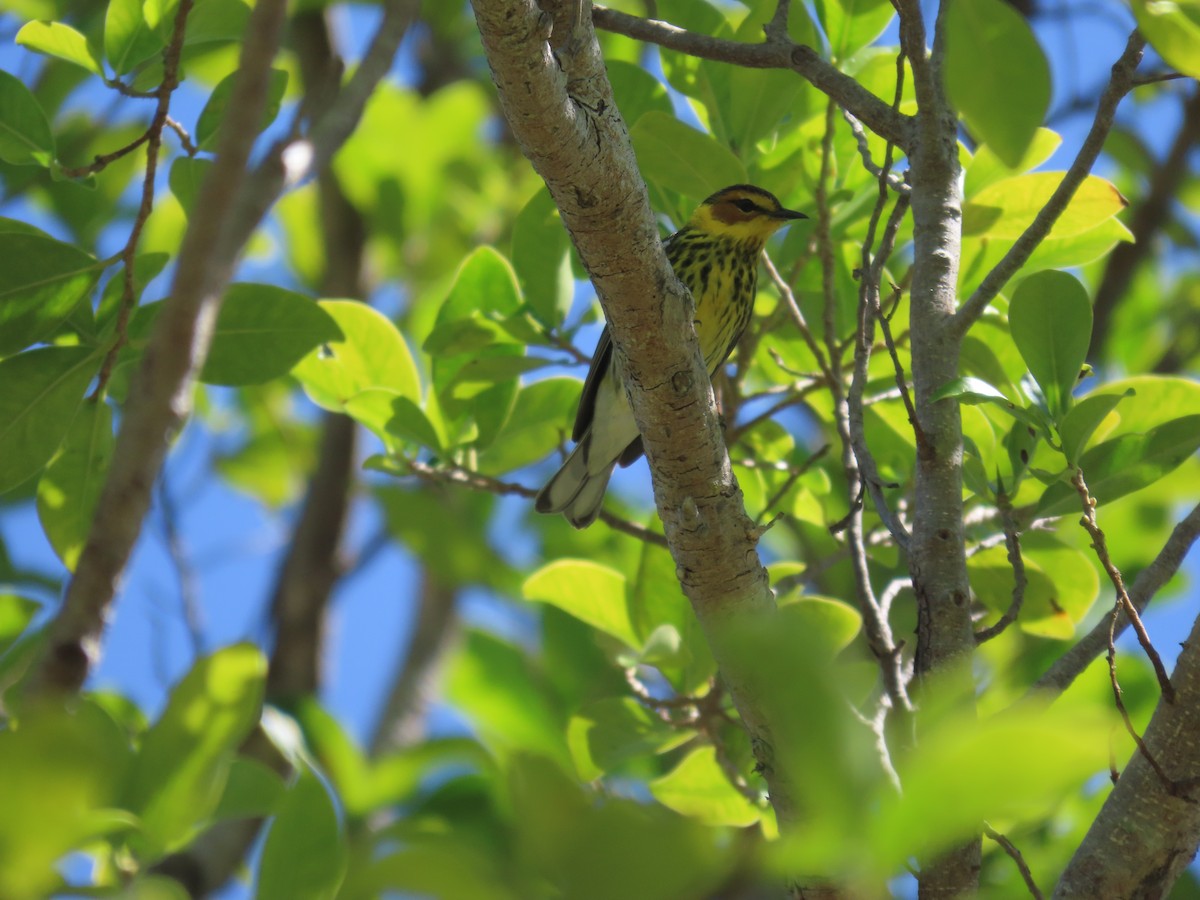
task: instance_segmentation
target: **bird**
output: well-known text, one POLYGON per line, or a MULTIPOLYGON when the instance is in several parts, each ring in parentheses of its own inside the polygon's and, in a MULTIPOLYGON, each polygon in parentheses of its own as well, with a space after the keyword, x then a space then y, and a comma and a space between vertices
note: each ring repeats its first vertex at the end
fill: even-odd
MULTIPOLYGON (((754 185, 736 184, 717 191, 700 204, 683 227, 663 241, 666 255, 680 281, 689 289, 695 305, 694 326, 710 378, 728 358, 751 318, 756 290, 759 257, 768 238, 791 221, 809 218, 803 213, 785 208, 773 194, 754 185)), ((535 509, 542 513, 562 513, 576 529, 586 528, 597 518, 611 474, 618 464, 626 468, 643 454, 642 442, 620 373, 616 369, 610 330, 606 325, 594 352, 582 390, 572 434, 577 444, 535 498, 535 509)))

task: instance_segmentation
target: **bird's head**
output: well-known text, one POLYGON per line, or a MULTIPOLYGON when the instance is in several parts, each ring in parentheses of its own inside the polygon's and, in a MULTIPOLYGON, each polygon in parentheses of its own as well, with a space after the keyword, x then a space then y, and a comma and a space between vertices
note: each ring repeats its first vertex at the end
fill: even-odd
POLYGON ((739 241, 748 240, 761 244, 789 221, 808 218, 805 214, 785 208, 773 194, 761 188, 750 185, 740 184, 724 188, 707 198, 694 212, 689 223, 693 228, 739 241))

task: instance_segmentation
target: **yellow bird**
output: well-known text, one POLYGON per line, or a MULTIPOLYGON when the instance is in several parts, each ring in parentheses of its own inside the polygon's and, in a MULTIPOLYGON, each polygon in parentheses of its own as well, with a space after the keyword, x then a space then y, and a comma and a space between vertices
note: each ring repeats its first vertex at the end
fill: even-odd
MULTIPOLYGON (((808 218, 805 214, 784 208, 769 191, 750 185, 732 185, 711 195, 697 208, 685 226, 664 241, 664 250, 677 276, 690 291, 695 305, 694 326, 710 378, 732 352, 751 318, 755 297, 759 256, 768 238, 791 220, 808 218)), ((610 331, 606 326, 599 340, 584 384, 572 436, 578 444, 536 497, 535 508, 542 513, 562 512, 575 528, 586 528, 599 514, 607 484, 616 465, 627 466, 642 455, 642 442, 621 377, 615 370, 610 331)))

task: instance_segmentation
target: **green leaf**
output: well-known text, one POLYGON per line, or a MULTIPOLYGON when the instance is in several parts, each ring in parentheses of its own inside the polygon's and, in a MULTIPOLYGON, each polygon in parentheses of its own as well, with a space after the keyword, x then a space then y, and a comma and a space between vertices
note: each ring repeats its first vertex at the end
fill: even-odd
POLYGON ((76 247, 43 236, 14 232, 0 233, 0 257, 6 261, 0 271, 0 355, 8 355, 49 337, 92 289, 102 270, 102 264, 76 247))
POLYGON ((242 283, 229 286, 214 328, 211 347, 199 379, 205 383, 238 386, 262 383, 284 375, 322 344, 338 341, 343 335, 333 316, 319 304, 302 295, 273 285, 242 283))
MULTIPOLYGON (((226 77, 215 87, 198 119, 194 136, 194 142, 199 149, 211 151, 216 150, 220 135, 220 127, 225 118, 239 72, 235 71, 226 77)), ((259 132, 268 127, 278 114, 288 82, 288 72, 272 68, 266 102, 259 125, 259 132)))
POLYGON ((169 40, 173 32, 179 4, 179 0, 144 0, 143 8, 146 24, 157 33, 164 43, 169 40))
MULTIPOLYGON (((1083 454, 1079 462, 1091 494, 1098 504, 1107 503, 1152 484, 1175 469, 1200 448, 1200 415, 1191 415, 1169 421, 1143 434, 1125 434, 1098 444, 1083 454)), ((1056 482, 1047 488, 1037 506, 1036 516, 1057 516, 1081 511, 1080 500, 1074 487, 1068 483, 1056 482)))
POLYGON ((948 96, 980 141, 990 146, 999 158, 1010 167, 1018 166, 1048 111, 1051 93, 1049 64, 1027 21, 1014 9, 1002 0, 974 0, 951 5, 945 16, 946 42, 943 77, 948 96))
POLYGON ((373 388, 361 392, 348 399, 344 406, 346 413, 369 429, 381 439, 390 452, 395 452, 395 439, 425 446, 439 453, 443 451, 445 442, 435 426, 420 408, 409 399, 392 390, 373 388))
POLYGON ((347 839, 339 824, 337 812, 327 791, 318 777, 305 767, 285 797, 268 831, 259 868, 256 896, 262 900, 329 900, 335 896, 344 876, 348 856, 347 839))
POLYGON ((322 300, 318 305, 332 316, 342 333, 341 340, 333 340, 304 357, 292 370, 313 402, 325 409, 340 412, 350 398, 369 388, 387 388, 420 404, 420 384, 417 369, 405 340, 387 317, 363 303, 346 300, 322 300))
POLYGON ((566 771, 572 767, 565 743, 562 717, 551 701, 547 688, 532 670, 530 659, 519 649, 479 630, 470 630, 448 663, 446 698, 466 715, 474 726, 483 744, 493 753, 506 759, 517 753, 531 752, 556 760, 566 771))
POLYGON ((569 311, 573 297, 573 284, 569 255, 569 239, 553 200, 543 187, 527 203, 514 221, 511 257, 521 292, 540 322, 552 328, 559 326, 569 311))
POLYGON ((112 900, 189 900, 189 894, 179 880, 163 875, 147 875, 138 876, 123 886, 115 893, 107 895, 112 900))
POLYGON ((34 600, 11 593, 0 593, 0 655, 6 652, 11 645, 20 637, 41 606, 34 600))
POLYGON ((0 493, 16 487, 35 474, 48 462, 62 443, 85 391, 101 361, 90 349, 81 347, 54 347, 32 350, 0 361, 0 383, 6 387, 0 393, 0 493))
POLYGON ((728 185, 747 182, 745 166, 724 146, 711 136, 692 128, 671 115, 656 111, 649 111, 631 129, 630 135, 643 176, 661 187, 700 200, 728 185))
POLYGON ((956 399, 961 403, 970 405, 993 404, 1019 421, 1044 432, 1046 425, 1042 416, 1035 410, 1017 405, 992 385, 978 378, 967 376, 950 381, 931 396, 931 402, 937 402, 944 399, 956 399))
POLYGON ((214 820, 268 817, 276 812, 286 792, 286 786, 281 776, 263 762, 247 757, 236 757, 231 764, 223 793, 213 815, 214 820))
POLYGON ((129 795, 129 806, 141 819, 140 845, 143 857, 152 859, 186 842, 218 806, 236 749, 259 718, 267 663, 260 649, 245 643, 228 646, 199 661, 172 691, 162 715, 144 735, 129 795))
POLYGON ((454 284, 438 312, 437 320, 439 324, 468 318, 474 313, 480 313, 491 323, 499 323, 519 311, 522 301, 517 276, 511 263, 494 247, 485 245, 476 248, 465 259, 456 273, 454 284))
MULTIPOLYGON (((1022 607, 1017 622, 1022 631, 1042 637, 1069 641, 1099 595, 1099 577, 1089 558, 1077 550, 1044 540, 1035 535, 1023 535, 1022 554, 1025 565, 1026 583, 1022 607)), ((982 603, 998 617, 1011 605, 1014 577, 1005 546, 998 546, 976 553, 967 561, 972 589, 982 603)))
POLYGON ((15 39, 16 43, 31 50, 75 64, 102 78, 104 74, 99 55, 83 35, 70 26, 60 22, 45 22, 35 21, 26 23, 18 32, 15 39))
POLYGON ((1085 288, 1075 277, 1063 272, 1051 270, 1031 276, 1020 283, 1012 299, 1009 310, 1009 321, 1013 339, 1046 398, 1050 414, 1060 422, 1073 402, 1072 392, 1085 362, 1092 331, 1092 310, 1085 288))
POLYGON ((631 698, 613 698, 609 697, 590 703, 571 719, 568 725, 567 738, 580 778, 585 781, 591 781, 631 760, 666 752, 690 740, 695 735, 690 729, 674 727, 664 722, 661 717, 631 698))
POLYGON ((872 43, 884 31, 894 15, 894 9, 889 0, 816 0, 816 9, 823 29, 829 40, 832 56, 835 61, 843 60, 860 49, 872 43))
POLYGON ((113 433, 111 408, 102 400, 93 399, 85 402, 74 418, 59 452, 38 481, 37 504, 39 519, 53 548, 68 570, 73 571, 92 525, 92 519, 105 481, 115 442, 113 433))
POLYGON ((605 62, 614 97, 624 120, 632 128, 645 113, 653 110, 666 114, 673 114, 673 109, 668 92, 660 81, 640 66, 630 62, 612 59, 605 62))
POLYGON ((186 215, 191 216, 194 204, 204 179, 213 166, 212 160, 182 156, 172 163, 169 176, 169 187, 178 200, 186 215))
POLYGON ((127 774, 131 757, 126 736, 102 709, 86 698, 76 698, 69 712, 60 704, 47 704, 20 717, 19 726, 0 730, 0 793, 4 798, 4 815, 0 817, 0 897, 31 898, 57 894, 61 878, 54 865, 62 855, 122 825, 107 810, 117 802, 117 790, 127 774))
POLYGON ((840 600, 823 596, 798 594, 794 597, 783 597, 779 603, 780 614, 790 627, 812 636, 813 645, 829 648, 830 657, 850 645, 861 629, 862 618, 859 612, 840 600))
POLYGON ((979 146, 965 171, 964 197, 969 199, 982 190, 1002 180, 1031 171, 1047 161, 1061 144, 1062 138, 1049 128, 1038 128, 1033 139, 1022 156, 1015 165, 1007 165, 986 143, 979 146))
POLYGON ((155 31, 148 26, 144 18, 142 0, 109 0, 104 23, 104 47, 106 57, 115 74, 121 76, 127 74, 140 64, 161 51, 164 43, 155 31))
MULTIPOLYGON (((102 292, 95 316, 98 330, 102 333, 109 331, 115 325, 125 287, 123 269, 118 269, 109 278, 102 292)), ((138 301, 149 282, 162 272, 170 258, 167 253, 149 253, 136 256, 134 267, 134 304, 138 301)))
MULTIPOLYGON (((30 165, 51 166, 55 153, 55 144, 48 119, 37 100, 19 79, 0 69, 0 160, 15 165, 30 165)), ((6 252, 4 259, 11 259, 6 252)))
POLYGON ((1122 393, 1093 394, 1078 401, 1061 420, 1058 429, 1064 454, 1071 465, 1076 464, 1090 439, 1100 425, 1122 400, 1136 393, 1132 388, 1122 393))
POLYGON ((1132 0, 1132 5, 1139 29, 1153 47, 1167 63, 1179 71, 1194 78, 1200 78, 1200 0, 1132 0))
MULTIPOLYGON (((991 238, 1018 238, 1049 199, 1062 180, 1064 172, 1039 172, 1002 180, 981 191, 963 206, 963 236, 985 235, 991 238)), ((1082 182, 1050 232, 1050 237, 1060 239, 1091 230, 1126 207, 1129 203, 1110 182, 1090 174, 1082 182)))
POLYGON ((698 819, 708 825, 717 826, 747 827, 759 821, 763 812, 733 787, 716 761, 715 750, 712 746, 704 746, 692 751, 668 774, 650 783, 650 793, 662 804, 683 815, 698 819))
POLYGON ((910 857, 926 858, 977 832, 981 820, 1002 818, 1035 819, 1048 815, 1068 794, 1106 766, 1111 720, 1059 711, 1037 715, 1026 707, 979 722, 961 715, 927 728, 918 751, 897 764, 904 792, 886 791, 861 840, 874 850, 881 873, 890 873, 910 857))
POLYGON ((561 377, 545 379, 521 388, 512 411, 493 442, 479 457, 478 469, 486 474, 499 475, 522 467, 543 458, 568 435, 573 406, 578 402, 580 384, 577 379, 561 377))
POLYGON ((640 645, 626 598, 626 584, 624 576, 612 569, 591 561, 566 559, 553 562, 534 572, 524 583, 521 594, 528 600, 551 604, 597 629, 616 638, 635 650, 640 645))

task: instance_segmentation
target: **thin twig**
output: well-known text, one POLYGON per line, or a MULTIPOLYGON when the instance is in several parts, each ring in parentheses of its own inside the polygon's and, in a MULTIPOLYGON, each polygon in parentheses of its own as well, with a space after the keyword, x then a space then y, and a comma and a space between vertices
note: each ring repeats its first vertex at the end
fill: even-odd
MULTIPOLYGON (((1122 575, 1110 558, 1105 535, 1098 525, 1095 513, 1096 502, 1090 494, 1081 469, 1076 468, 1071 482, 1080 496, 1083 512, 1080 523, 1092 538, 1092 546, 1116 591, 1118 600, 1117 605, 1128 617, 1136 632, 1139 642, 1154 668, 1161 690, 1167 702, 1174 703, 1175 691, 1160 656, 1154 647, 1135 607, 1125 587, 1122 575)), ((1116 620, 1116 611, 1114 611, 1113 625, 1110 629, 1110 643, 1116 620)))
MULTIPOLYGON (((1120 607, 1116 605, 1109 617, 1109 622, 1106 657, 1115 705, 1120 715, 1126 731, 1135 743, 1138 751, 1146 760, 1168 793, 1176 794, 1176 786, 1157 760, 1134 725, 1123 700, 1123 692, 1119 683, 1116 666, 1115 629, 1120 607)), ((1119 773, 1114 764, 1109 767, 1114 785, 1119 779, 1119 773)))
POLYGON ((763 261, 768 273, 784 301, 793 321, 806 344, 813 354, 826 381, 832 384, 833 372, 823 351, 809 327, 795 297, 793 290, 780 274, 769 255, 764 252, 763 261))
POLYGON ((787 493, 797 481, 801 477, 814 465, 827 454, 830 446, 826 444, 812 454, 798 467, 792 469, 782 485, 768 499, 763 508, 755 519, 757 524, 787 493))
MULTIPOLYGON (((872 256, 876 230, 888 199, 888 182, 894 157, 894 144, 887 142, 883 167, 873 167, 863 136, 864 163, 874 173, 878 183, 878 196, 868 223, 867 235, 862 247, 857 325, 854 337, 854 370, 846 400, 846 438, 857 462, 857 475, 871 496, 873 504, 885 525, 902 548, 907 549, 911 536, 892 512, 883 491, 884 485, 866 439, 863 396, 865 392, 876 321, 885 326, 885 342, 897 372, 897 383, 902 395, 907 397, 907 385, 886 318, 880 313, 879 292, 883 269, 893 248, 899 228, 909 205, 908 196, 902 194, 897 200, 883 232, 878 253, 872 256)), ((903 94, 905 53, 897 54, 897 75, 893 106, 897 109, 903 94)), ((918 429, 916 416, 908 399, 906 405, 914 429, 918 429)))
MULTIPOLYGON (((1197 504, 1184 519, 1179 522, 1153 561, 1141 571, 1127 592, 1135 609, 1141 612, 1160 589, 1175 575, 1192 546, 1200 536, 1200 504, 1197 504)), ((1102 621, 1059 658, 1034 684, 1032 691, 1060 693, 1072 684, 1076 677, 1105 650, 1110 623, 1102 621)), ((1114 634, 1119 635, 1130 623, 1128 616, 1120 613, 1114 634)))
POLYGON ((181 123, 168 115, 165 119, 165 125, 175 132, 180 141, 182 147, 189 157, 195 157, 199 151, 193 142, 190 134, 181 123))
MULTIPOLYGON (((833 402, 836 428, 841 444, 841 461, 848 488, 859 493, 850 499, 850 508, 843 522, 830 527, 831 532, 844 526, 854 576, 855 592, 869 646, 879 664, 884 687, 893 710, 902 715, 911 709, 900 659, 888 621, 880 614, 880 607, 871 584, 870 571, 863 531, 862 492, 864 481, 851 432, 851 416, 841 359, 842 351, 837 330, 834 267, 829 190, 832 168, 832 150, 837 106, 831 99, 826 110, 821 169, 814 195, 817 208, 816 241, 821 267, 824 302, 824 338, 829 360, 830 388, 833 402)), ((885 169, 891 167, 891 143, 885 169)), ((880 187, 886 199, 886 185, 880 187)), ((881 503, 884 516, 887 507, 881 503)))
POLYGON ((1012 624, 1016 621, 1023 605, 1027 582, 1026 571, 1020 545, 1019 531, 1014 516, 1010 498, 1002 490, 997 497, 997 506, 1003 526, 1008 560, 1014 574, 1014 584, 1011 601, 1009 607, 995 624, 976 633, 975 642, 979 645, 1000 635, 1012 624))
POLYGON ((1091 170, 1115 121, 1115 111, 1121 100, 1134 86, 1134 73, 1143 55, 1145 40, 1136 29, 1130 36, 1123 54, 1112 68, 1112 75, 1099 101, 1092 126, 1076 157, 1056 189, 1029 225, 949 322, 953 335, 961 337, 982 314, 1009 280, 1027 261, 1032 253, 1049 233, 1091 170))
POLYGON ((1016 865, 1031 895, 1036 900, 1044 900, 1044 896, 1036 883, 1028 866, 1018 848, 1004 835, 994 830, 990 825, 985 822, 983 828, 983 832, 1003 849, 1012 859, 1016 865))
MULTIPOLYGON (((478 491, 482 491, 504 496, 519 496, 531 499, 537 495, 537 490, 516 483, 502 481, 453 464, 438 468, 416 459, 405 459, 404 463, 412 474, 425 481, 456 484, 478 491)), ((645 527, 614 515, 606 510, 601 510, 599 518, 615 530, 648 543, 668 547, 666 537, 645 527)))
MULTIPOLYGON (((171 97, 179 83, 179 66, 186 29, 186 21, 195 0, 180 0, 171 39, 163 53, 163 79, 156 92, 157 104, 151 123, 144 135, 146 146, 146 165, 139 207, 122 254, 124 280, 112 342, 101 365, 92 398, 103 397, 115 363, 127 340, 127 327, 138 297, 135 281, 136 254, 142 231, 153 209, 159 152, 162 138, 162 131, 168 119, 171 97)), ((140 140, 123 150, 127 151, 142 142, 140 140)))
MULTIPOLYGON (((117 587, 149 509, 151 491, 170 443, 188 413, 196 373, 205 356, 214 318, 242 245, 230 238, 258 121, 266 102, 270 62, 275 56, 287 14, 283 0, 260 0, 250 14, 239 73, 230 107, 230 119, 210 176, 201 188, 200 206, 205 213, 190 220, 178 255, 171 294, 157 318, 148 350, 143 354, 126 403, 113 458, 82 553, 55 618, 48 627, 45 648, 26 684, 30 696, 78 692, 98 657, 100 641, 117 587)), ((191 0, 180 0, 170 56, 177 57, 191 0)), ((126 322, 131 308, 132 260, 128 259, 122 316, 126 322)), ((170 92, 175 76, 164 76, 160 108, 170 92)), ((152 187, 143 192, 143 205, 152 197, 152 187)), ((168 55, 163 68, 176 67, 168 55)), ((148 152, 148 163, 156 160, 156 152, 148 152)))
POLYGON ((592 6, 592 17, 595 27, 700 58, 729 63, 749 68, 773 68, 792 69, 851 112, 875 132, 908 150, 912 145, 912 119, 894 110, 852 78, 842 73, 822 58, 816 50, 775 36, 765 42, 753 44, 718 38, 685 30, 666 22, 636 17, 597 5, 592 6))
POLYGON ((131 142, 120 148, 109 153, 96 155, 91 163, 85 166, 72 168, 66 167, 62 168, 62 174, 69 178, 83 178, 100 172, 113 162, 117 161, 132 152, 151 139, 152 126, 131 142))
POLYGON ((204 654, 203 629, 200 614, 199 580, 196 571, 189 558, 178 528, 179 513, 168 485, 164 472, 158 480, 158 490, 164 539, 170 560, 175 571, 178 584, 182 618, 192 646, 193 658, 198 658, 204 654))
POLYGON ((842 116, 849 126, 855 139, 864 168, 877 179, 883 177, 889 188, 899 194, 907 196, 911 195, 911 186, 906 183, 903 176, 893 172, 884 173, 882 169, 873 162, 871 155, 865 130, 861 122, 847 110, 841 109, 842 116))

